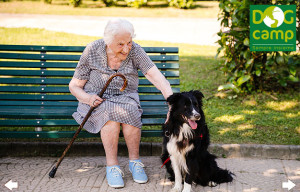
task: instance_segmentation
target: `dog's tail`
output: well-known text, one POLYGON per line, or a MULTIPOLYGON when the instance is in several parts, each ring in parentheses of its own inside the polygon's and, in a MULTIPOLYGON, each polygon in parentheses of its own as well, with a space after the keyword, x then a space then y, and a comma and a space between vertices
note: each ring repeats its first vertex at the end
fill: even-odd
POLYGON ((214 174, 212 176, 211 181, 212 181, 218 184, 223 183, 232 182, 233 180, 233 176, 235 175, 231 172, 225 169, 226 170, 219 168, 214 172, 214 174))
POLYGON ((209 186, 213 187, 219 185, 217 184, 232 182, 234 174, 228 170, 227 169, 223 169, 218 166, 216 160, 216 156, 211 154, 208 152, 205 154, 202 162, 200 162, 200 167, 199 174, 196 180, 196 183, 201 185, 204 186, 209 186))

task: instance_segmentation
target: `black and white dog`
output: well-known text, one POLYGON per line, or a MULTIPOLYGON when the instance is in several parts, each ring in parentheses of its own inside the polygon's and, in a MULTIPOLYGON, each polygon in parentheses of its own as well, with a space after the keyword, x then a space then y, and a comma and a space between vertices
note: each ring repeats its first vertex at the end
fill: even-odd
POLYGON ((170 96, 167 101, 171 107, 169 119, 163 127, 164 138, 163 143, 163 153, 161 157, 162 161, 166 166, 168 173, 171 175, 170 180, 175 181, 175 185, 171 192, 181 192, 183 186, 183 192, 187 192, 191 191, 191 186, 193 182, 204 186, 215 186, 221 183, 233 181, 232 174, 230 171, 219 168, 216 161, 216 157, 208 152, 208 147, 210 143, 209 135, 209 131, 206 124, 204 113, 202 109, 202 102, 203 94, 199 91, 189 91, 191 92, 176 93, 170 96), (184 187, 182 183, 184 177, 184 187))

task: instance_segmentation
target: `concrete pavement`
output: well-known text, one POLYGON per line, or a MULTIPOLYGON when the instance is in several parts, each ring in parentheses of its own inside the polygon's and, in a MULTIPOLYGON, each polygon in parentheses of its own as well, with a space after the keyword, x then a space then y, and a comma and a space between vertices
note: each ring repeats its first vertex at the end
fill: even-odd
MULTIPOLYGON (((51 142, 13 142, 11 143, 0 143, 0 176, 0 192, 6 192, 10 191, 4 185, 9 181, 18 182, 19 188, 12 191, 29 192, 29 191, 38 192, 86 192, 126 191, 131 192, 139 191, 152 192, 165 192, 170 190, 173 185, 168 179, 165 169, 161 169, 161 164, 159 156, 161 152, 161 143, 141 143, 141 158, 146 167, 146 171, 150 179, 148 183, 141 185, 134 183, 128 170, 128 155, 125 143, 119 143, 119 154, 120 165, 125 174, 125 188, 116 190, 108 187, 105 177, 105 160, 103 147, 101 143, 97 142, 75 142, 70 151, 62 163, 57 172, 55 178, 51 179, 47 175, 68 143, 62 142, 55 143, 51 142)), ((300 165, 299 156, 300 146, 295 146, 231 144, 211 144, 210 151, 220 157, 230 157, 218 159, 219 167, 226 168, 235 173, 236 177, 234 183, 223 184, 214 188, 197 186, 193 186, 193 191, 220 192, 284 192, 289 190, 282 188, 282 183, 290 181, 297 185, 290 191, 295 192, 300 192, 300 165)))
MULTIPOLYGON (((161 163, 158 156, 143 156, 141 158, 146 167, 145 169, 150 181, 146 184, 138 184, 133 182, 131 175, 128 169, 128 158, 124 157, 119 157, 120 165, 125 174, 124 183, 125 181, 125 188, 119 189, 113 189, 108 186, 105 177, 105 157, 101 156, 92 157, 66 157, 59 168, 54 178, 49 178, 48 174, 50 170, 54 165, 57 158, 43 157, 26 158, 18 157, 6 157, 0 158, 0 192, 10 192, 10 190, 4 186, 9 181, 18 182, 18 188, 11 190, 21 192, 109 192, 116 191, 120 192, 124 191, 129 192, 165 192, 170 190, 174 184, 167 179, 165 168, 161 169, 161 163)), ((192 189, 194 192, 198 191, 211 192, 285 192, 289 189, 282 188, 282 183, 291 180, 296 186, 289 192, 300 192, 300 161, 293 160, 263 159, 239 158, 232 158, 222 159, 218 159, 219 166, 228 169, 236 174, 234 182, 227 184, 222 184, 214 188, 197 186, 193 185, 192 189)))
MULTIPOLYGON (((220 24, 217 18, 210 19, 192 18, 140 18, 130 17, 124 19, 128 19, 135 26, 136 40, 147 40, 180 43, 185 43, 203 45, 216 45, 215 42, 219 39, 216 33, 220 31, 220 24)), ((104 28, 108 21, 114 17, 79 16, 57 15, 22 14, 12 14, 0 13, 0 26, 9 28, 16 27, 43 28, 48 30, 93 36, 103 36, 104 28)))

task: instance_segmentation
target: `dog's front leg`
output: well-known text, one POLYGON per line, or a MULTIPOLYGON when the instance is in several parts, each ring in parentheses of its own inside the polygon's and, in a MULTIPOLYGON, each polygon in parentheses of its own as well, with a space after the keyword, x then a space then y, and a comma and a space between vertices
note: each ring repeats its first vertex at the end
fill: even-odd
POLYGON ((191 178, 190 174, 187 173, 185 178, 184 187, 182 192, 191 192, 192 183, 193 179, 191 178))
POLYGON ((182 177, 181 172, 178 161, 176 160, 178 159, 173 156, 170 157, 173 169, 175 176, 175 184, 174 188, 171 189, 170 192, 181 192, 182 188, 182 177))

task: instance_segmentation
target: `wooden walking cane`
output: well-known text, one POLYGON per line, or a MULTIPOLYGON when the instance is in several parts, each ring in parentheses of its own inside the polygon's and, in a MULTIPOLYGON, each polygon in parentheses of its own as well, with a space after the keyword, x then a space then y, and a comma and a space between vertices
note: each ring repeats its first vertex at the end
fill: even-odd
MULTIPOLYGON (((55 175, 58 168, 65 156, 68 151, 75 140, 82 129, 84 125, 90 116, 92 112, 95 108, 96 107, 90 107, 90 109, 83 120, 78 129, 74 135, 72 139, 67 147, 64 151, 62 155, 56 164, 53 168, 49 173, 49 177, 54 178, 55 175)), ((118 76, 122 78, 124 81, 123 87, 119 90, 122 91, 124 91, 127 85, 127 80, 123 74, 117 73, 113 75, 112 75, 106 83, 104 87, 99 94, 99 96, 101 99, 103 95, 108 86, 114 77, 118 76)))

